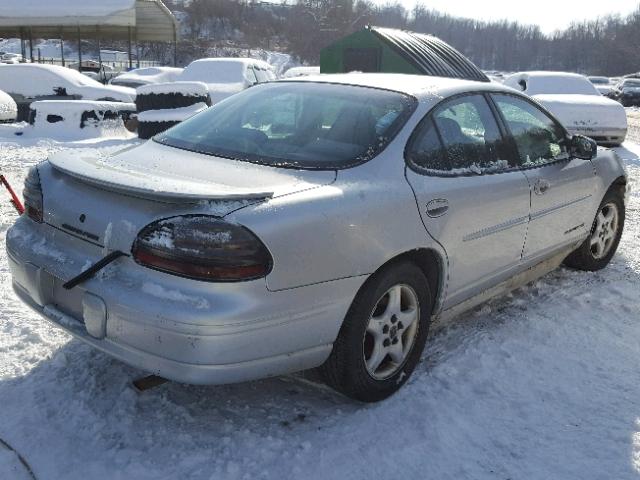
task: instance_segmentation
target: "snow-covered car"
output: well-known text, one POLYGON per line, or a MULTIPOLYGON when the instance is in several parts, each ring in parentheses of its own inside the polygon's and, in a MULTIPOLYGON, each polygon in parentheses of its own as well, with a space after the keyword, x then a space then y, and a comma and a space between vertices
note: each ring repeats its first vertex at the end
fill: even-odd
POLYGON ((112 85, 122 86, 132 88, 137 88, 141 86, 160 83, 172 82, 176 81, 183 70, 182 68, 166 67, 147 67, 133 70, 123 73, 112 79, 109 83, 112 85))
POLYGON ((13 53, 3 53, 0 57, 0 63, 12 64, 16 64, 21 63, 24 61, 23 57, 21 54, 13 53))
POLYGON ((609 78, 600 76, 592 76, 588 77, 589 81, 594 85, 600 94, 604 96, 608 96, 612 91, 614 87, 609 78))
POLYGON ((299 66, 297 67, 293 67, 289 69, 283 74, 282 78, 293 78, 303 76, 307 76, 320 74, 320 66, 299 66))
POLYGON ((186 67, 175 82, 148 85, 138 88, 136 104, 140 113, 138 131, 140 138, 146 139, 188 118, 202 108, 216 103, 251 86, 275 80, 275 74, 268 63, 250 58, 208 58, 194 61, 186 67))
POLYGON ((16 102, 18 106, 18 120, 26 122, 29 118, 29 108, 32 101, 50 99, 69 100, 76 99, 113 101, 130 103, 135 101, 135 90, 130 88, 104 85, 74 70, 60 66, 35 64, 20 64, 18 65, 0 65, 0 89, 9 94, 16 102))
POLYGON ((640 106, 640 79, 628 78, 621 81, 612 91, 609 95, 610 98, 619 102, 625 107, 636 106, 640 106))
POLYGON ((6 93, 0 90, 0 123, 6 123, 15 122, 17 118, 17 105, 13 98, 6 93))
POLYGON ((541 276, 562 264, 591 272, 605 267, 615 253, 624 226, 626 175, 618 154, 581 135, 571 136, 554 117, 527 96, 495 83, 422 76, 377 73, 316 76, 258 85, 219 103, 144 143, 107 156, 72 150, 56 154, 29 170, 24 189, 26 212, 6 233, 6 245, 15 293, 43 317, 111 356, 162 377, 188 383, 219 384, 272 376, 319 366, 329 385, 358 400, 379 401, 405 384, 420 359, 432 318, 448 318, 541 276))
POLYGON ((607 146, 617 146, 624 142, 627 132, 627 117, 624 109, 619 103, 601 95, 595 87, 586 77, 576 74, 560 72, 523 72, 514 74, 505 79, 504 84, 517 90, 525 93, 538 101, 556 116, 571 133, 587 135, 595 140, 600 144, 607 146))

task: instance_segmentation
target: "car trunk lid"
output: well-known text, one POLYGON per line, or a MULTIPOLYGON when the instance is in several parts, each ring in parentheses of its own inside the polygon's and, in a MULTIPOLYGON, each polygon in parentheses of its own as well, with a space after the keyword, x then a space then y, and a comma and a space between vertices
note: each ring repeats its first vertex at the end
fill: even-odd
POLYGON ((158 219, 187 214, 207 214, 221 217, 245 206, 272 198, 333 183, 336 177, 335 171, 309 171, 277 168, 207 156, 147 142, 141 146, 122 150, 111 155, 99 155, 96 151, 63 153, 52 156, 48 162, 39 166, 44 202, 44 218, 46 223, 81 240, 90 242, 101 248, 129 252, 137 234, 143 227, 158 219))

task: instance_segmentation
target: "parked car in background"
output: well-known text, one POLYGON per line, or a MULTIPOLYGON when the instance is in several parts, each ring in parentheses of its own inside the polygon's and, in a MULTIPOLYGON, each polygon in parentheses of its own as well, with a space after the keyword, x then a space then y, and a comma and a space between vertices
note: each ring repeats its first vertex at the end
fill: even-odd
POLYGON ((239 92, 251 86, 275 80, 276 76, 271 66, 267 63, 259 60, 247 58, 208 58, 194 61, 185 68, 177 81, 186 82, 200 82, 206 84, 212 105, 235 93, 239 92))
POLYGON ((293 67, 289 69, 283 74, 282 78, 293 78, 303 76, 315 75, 320 74, 320 66, 300 66, 298 67, 293 67))
POLYGON ((141 145, 102 157, 74 150, 58 153, 29 170, 24 191, 26 212, 6 233, 6 245, 15 293, 43 317, 111 356, 159 376, 185 383, 222 384, 287 373, 319 366, 328 384, 358 401, 377 401, 390 396, 405 383, 420 360, 432 318, 448 318, 539 277, 562 264, 591 272, 605 267, 615 253, 624 226, 626 174, 615 151, 598 148, 593 140, 568 133, 554 117, 524 94, 494 83, 399 74, 349 74, 309 77, 258 85, 223 101, 141 145))
POLYGON ((83 60, 81 65, 77 62, 68 64, 67 67, 74 70, 79 71, 90 78, 104 84, 119 73, 116 69, 104 63, 93 60, 83 60))
POLYGON ((275 80, 275 75, 268 63, 258 60, 246 58, 210 58, 195 61, 187 66, 174 82, 147 85, 138 88, 136 104, 140 113, 138 117, 138 133, 140 138, 146 139, 189 118, 203 109, 247 88, 254 85, 275 80))
POLYGON ((523 72, 511 75, 505 79, 504 84, 528 95, 538 101, 557 117, 571 133, 587 135, 595 140, 600 144, 607 146, 618 146, 625 140, 627 132, 627 117, 624 109, 618 102, 602 96, 592 83, 586 77, 577 74, 560 72, 523 72))
POLYGON ((29 106, 33 101, 50 99, 55 100, 71 99, 100 100, 113 101, 130 103, 135 101, 135 90, 123 87, 103 85, 74 70, 60 66, 36 64, 21 64, 17 65, 0 65, 0 89, 9 94, 18 105, 18 121, 29 121, 29 106))
POLYGON ((163 67, 147 67, 136 69, 122 73, 111 79, 109 83, 112 85, 122 86, 132 88, 137 88, 144 85, 148 85, 160 83, 175 82, 183 71, 183 68, 163 67))
POLYGON ((17 105, 13 98, 6 93, 0 90, 0 123, 6 123, 15 122, 17 119, 17 105))
POLYGON ((24 62, 24 58, 21 54, 13 53, 1 53, 0 56, 0 63, 12 64, 16 64, 24 62))
POLYGON ((640 106, 640 79, 630 78, 622 80, 619 84, 615 86, 609 95, 610 98, 619 102, 625 107, 640 106))
POLYGON ((596 76, 587 77, 589 80, 603 96, 608 96, 613 91, 614 86, 608 77, 596 76))

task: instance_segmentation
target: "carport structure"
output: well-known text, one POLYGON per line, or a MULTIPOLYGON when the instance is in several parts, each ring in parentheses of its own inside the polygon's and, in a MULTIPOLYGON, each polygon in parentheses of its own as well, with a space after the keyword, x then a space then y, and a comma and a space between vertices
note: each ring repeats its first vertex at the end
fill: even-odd
MULTIPOLYGON (((128 52, 129 68, 132 68, 132 43, 142 41, 174 43, 174 64, 178 34, 177 21, 168 8, 159 0, 1 0, 0 5, 0 37, 9 38, 21 38, 23 47, 26 39, 32 47, 34 38, 61 39, 61 57, 64 65, 64 40, 77 40, 78 44, 79 66, 82 62, 81 39, 93 39, 98 41, 98 51, 101 39, 116 40, 126 40, 128 44, 128 52)), ((31 60, 33 61, 33 50, 31 47, 31 60)))

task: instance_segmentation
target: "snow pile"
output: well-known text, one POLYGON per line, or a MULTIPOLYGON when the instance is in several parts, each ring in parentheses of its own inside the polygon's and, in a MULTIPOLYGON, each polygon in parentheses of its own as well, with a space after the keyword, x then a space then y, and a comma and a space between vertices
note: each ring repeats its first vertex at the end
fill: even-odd
POLYGON ((130 104, 115 102, 104 102, 71 100, 67 101, 61 100, 34 101, 30 106, 36 113, 32 132, 29 134, 44 137, 73 139, 103 137, 130 137, 131 135, 125 128, 122 115, 135 113, 136 109, 135 104, 130 104))
POLYGON ((145 95, 154 94, 159 95, 163 94, 167 95, 172 94, 180 94, 184 96, 199 96, 206 97, 208 93, 208 88, 205 83, 198 81, 178 81, 174 82, 170 82, 146 85, 136 88, 136 95, 145 95))
POLYGON ((4 122, 15 121, 17 117, 17 106, 15 102, 9 95, 4 92, 0 90, 0 122, 4 122))
POLYGON ((185 107, 170 109, 148 110, 138 114, 138 120, 141 122, 181 122, 208 108, 207 104, 200 102, 193 105, 185 107))

